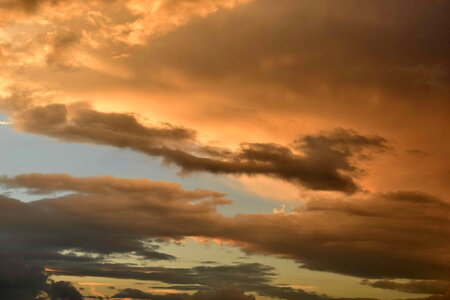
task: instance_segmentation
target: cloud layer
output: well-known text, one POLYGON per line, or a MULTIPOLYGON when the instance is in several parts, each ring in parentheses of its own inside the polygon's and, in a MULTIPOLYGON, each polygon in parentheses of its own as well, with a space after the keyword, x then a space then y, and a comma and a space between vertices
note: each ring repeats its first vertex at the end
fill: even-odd
MULTIPOLYGON (((55 252, 68 249, 105 255, 116 253, 130 253, 154 259, 170 259, 170 256, 157 253, 151 241, 157 239, 180 239, 191 236, 220 239, 249 252, 277 255, 297 260, 304 268, 372 278, 448 279, 450 275, 448 234, 450 230, 448 215, 450 206, 447 202, 433 196, 416 192, 397 192, 373 195, 367 198, 355 199, 323 199, 310 201, 303 207, 289 213, 242 215, 227 218, 216 211, 216 205, 230 203, 220 194, 208 191, 185 191, 177 185, 143 180, 121 179, 108 177, 92 178, 77 178, 66 175, 28 174, 12 178, 6 177, 0 179, 3 185, 12 188, 25 188, 34 193, 71 192, 67 195, 26 203, 2 197, 1 222, 5 244, 16 252, 26 249, 25 254, 31 259, 45 259, 52 254, 55 261, 72 258, 58 257, 55 252), (36 244, 40 244, 39 251, 30 250, 36 244)), ((86 262, 99 263, 98 259, 85 257, 86 262)))
MULTIPOLYGON (((128 114, 99 112, 84 103, 70 105, 52 104, 20 110, 13 115, 13 124, 19 130, 48 136, 69 142, 93 143, 131 149, 151 156, 162 157, 165 163, 179 165, 182 173, 197 172, 207 172, 215 174, 264 175, 280 179, 315 190, 326 190, 353 193, 359 189, 355 178, 362 174, 357 162, 367 160, 371 153, 387 151, 388 147, 385 139, 378 136, 365 136, 351 130, 338 129, 316 135, 305 135, 296 140, 290 145, 281 145, 273 143, 242 143, 238 149, 234 150, 203 144, 197 141, 195 131, 167 124, 159 127, 142 125, 135 116, 128 114)), ((10 105, 11 101, 5 98, 3 105, 6 110, 10 105)))

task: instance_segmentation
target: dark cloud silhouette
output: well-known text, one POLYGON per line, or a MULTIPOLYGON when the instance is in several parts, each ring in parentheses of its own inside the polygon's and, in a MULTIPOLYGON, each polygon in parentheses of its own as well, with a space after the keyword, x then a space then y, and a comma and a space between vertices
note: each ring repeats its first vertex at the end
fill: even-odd
POLYGON ((113 298, 125 298, 142 299, 165 300, 255 300, 255 296, 245 295, 243 292, 236 288, 223 288, 218 290, 208 291, 200 291, 192 295, 182 294, 156 295, 148 293, 143 292, 139 290, 133 289, 126 289, 113 296, 113 298))
POLYGON ((133 115, 125 114, 99 112, 84 104, 67 105, 61 104, 51 104, 46 106, 39 106, 20 111, 12 119, 15 127, 23 131, 45 135, 69 142, 93 143, 131 149, 151 156, 160 157, 167 163, 179 166, 182 173, 197 172, 207 172, 217 174, 254 175, 267 175, 315 190, 328 190, 352 193, 360 189, 354 179, 362 174, 357 162, 369 158, 371 153, 388 150, 386 139, 378 136, 365 136, 351 130, 338 129, 325 133, 303 136, 288 146, 270 143, 244 143, 235 151, 199 144, 195 138, 195 131, 169 125, 158 127, 143 126, 133 115))
POLYGON ((224 288, 212 291, 199 291, 192 296, 191 299, 194 300, 230 300, 234 299, 239 300, 255 300, 255 297, 251 295, 245 295, 242 291, 237 288, 229 287, 231 288, 224 288))
POLYGON ((399 282, 388 280, 374 280, 372 281, 368 280, 364 280, 360 283, 362 284, 377 288, 395 290, 408 293, 429 294, 444 295, 448 292, 450 292, 450 282, 441 280, 416 280, 405 282, 399 282))
POLYGON ((323 294, 310 293, 303 290, 284 286, 278 286, 267 284, 261 284, 258 289, 258 294, 268 297, 277 298, 275 299, 296 300, 346 300, 346 299, 350 300, 376 300, 371 298, 333 298, 323 294))
POLYGON ((112 298, 117 299, 141 299, 162 300, 186 300, 190 299, 188 295, 186 294, 178 294, 160 295, 156 295, 149 293, 147 293, 137 289, 133 289, 127 288, 112 296, 112 298))
POLYGON ((84 298, 83 297, 79 291, 69 282, 61 281, 57 282, 52 282, 49 287, 48 290, 49 294, 51 295, 50 299, 53 300, 81 300, 84 298))
MULTIPOLYGON (((113 298, 151 299, 158 300, 256 300, 255 296, 251 295, 246 295, 242 290, 237 287, 232 286, 218 289, 198 291, 192 295, 184 294, 155 295, 153 294, 134 289, 126 289, 113 296, 113 298)), ((261 295, 272 297, 276 299, 295 300, 333 300, 331 299, 340 300, 375 300, 370 298, 331 298, 325 295, 320 295, 312 293, 307 293, 303 291, 294 289, 287 287, 280 287, 268 285, 261 285, 257 293, 261 295)))
POLYGON ((0 250, 0 299, 17 300, 34 300, 40 292, 46 288, 47 276, 40 267, 28 265, 21 257, 13 253, 5 253, 0 250))
MULTIPOLYGON (((192 295, 183 294, 157 295, 152 294, 133 289, 126 289, 113 296, 113 298, 153 299, 158 300, 242 300, 253 300, 258 299, 251 295, 247 295, 243 292, 247 289, 240 288, 238 283, 237 286, 234 286, 203 290, 198 291, 192 295)), ((281 287, 263 283, 254 286, 248 290, 252 291, 262 296, 271 297, 275 299, 296 300, 346 300, 375 300, 371 298, 332 298, 326 295, 321 295, 313 293, 309 293, 299 289, 295 289, 288 287, 281 287)))
POLYGON ((226 288, 214 291, 200 291, 194 294, 191 298, 193 300, 255 300, 255 297, 250 295, 245 295, 243 292, 236 288, 231 288, 225 289, 226 288))
MULTIPOLYGON (((191 235, 196 235, 200 227, 212 224, 212 218, 220 218, 215 211, 215 205, 229 202, 222 198, 221 194, 202 190, 190 191, 183 190, 179 185, 143 180, 122 181, 109 177, 80 179, 64 175, 48 175, 48 177, 36 174, 22 177, 16 183, 26 185, 35 192, 73 191, 78 193, 53 199, 47 199, 27 204, 16 200, 3 198, 1 202, 2 209, 0 222, 5 229, 2 238, 9 248, 34 249, 33 245, 42 245, 39 250, 74 249, 90 253, 108 254, 129 252, 150 259, 172 259, 172 256, 156 252, 157 248, 148 241, 153 237, 163 237, 178 238, 191 235), (101 211, 110 211, 102 215, 101 211), (42 234, 35 234, 38 229, 42 234), (10 210, 15 212, 8 215, 10 210), (16 220, 22 220, 19 224, 16 220)), ((28 251, 29 256, 34 257, 47 254, 36 253, 36 251, 28 251)), ((2 181, 7 184, 15 184, 8 179, 3 177, 2 181)), ((58 256, 49 259, 62 258, 58 256)))
POLYGON ((16 253, 3 251, 6 249, 0 249, 0 299, 17 300, 83 300, 82 296, 71 283, 60 281, 56 282, 49 280, 48 276, 41 265, 31 263, 16 253))
MULTIPOLYGON (((60 262, 50 261, 39 261, 39 263, 51 264, 60 270, 43 272, 43 268, 35 267, 36 272, 31 272, 28 267, 20 276, 16 275, 24 269, 16 267, 23 265, 14 264, 14 269, 9 269, 12 265, 0 260, 0 268, 4 268, 2 275, 2 282, 1 295, 13 300, 35 299, 37 294, 44 293, 40 300, 79 300, 83 297, 70 282, 48 282, 48 274, 82 276, 90 276, 158 281, 169 284, 182 284, 174 288, 181 291, 197 291, 192 296, 185 293, 163 295, 146 293, 136 289, 126 289, 115 294, 113 298, 151 299, 156 300, 203 300, 212 299, 216 300, 239 299, 247 300, 256 299, 252 296, 245 295, 243 291, 252 292, 266 296, 289 300, 295 299, 310 300, 317 300, 332 299, 324 295, 318 295, 301 290, 287 287, 278 287, 272 284, 274 268, 257 263, 249 264, 223 265, 211 267, 199 266, 190 268, 138 267, 123 264, 97 263, 90 261, 73 261, 69 260, 60 262), (189 284, 192 288, 186 289, 182 287, 189 284)), ((11 260, 12 256, 6 257, 11 260)))
POLYGON ((263 284, 267 285, 271 284, 272 278, 276 275, 273 268, 265 265, 254 263, 230 265, 221 265, 214 267, 204 267, 198 266, 190 268, 141 267, 123 264, 105 263, 82 263, 72 264, 65 262, 51 265, 57 270, 49 272, 52 274, 61 275, 103 277, 155 281, 159 281, 167 284, 176 285, 185 285, 192 288, 186 289, 181 288, 178 290, 193 290, 193 284, 197 287, 195 290, 213 289, 218 289, 224 286, 238 285, 241 289, 248 291, 255 291, 260 289, 263 284))

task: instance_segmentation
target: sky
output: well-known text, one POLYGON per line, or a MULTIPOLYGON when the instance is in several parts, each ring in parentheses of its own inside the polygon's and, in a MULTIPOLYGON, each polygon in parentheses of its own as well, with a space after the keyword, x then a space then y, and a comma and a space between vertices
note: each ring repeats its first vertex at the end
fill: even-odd
POLYGON ((140 299, 167 300, 355 300, 370 299, 450 300, 450 140, 450 0, 91 0, 0 0, 0 299, 17 300, 140 299))

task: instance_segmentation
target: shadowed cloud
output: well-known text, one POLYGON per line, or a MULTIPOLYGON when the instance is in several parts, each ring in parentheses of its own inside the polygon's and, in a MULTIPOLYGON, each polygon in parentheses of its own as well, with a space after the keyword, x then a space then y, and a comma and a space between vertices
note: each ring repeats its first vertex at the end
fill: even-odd
MULTIPOLYGON (((388 151, 387 140, 378 136, 365 136, 351 130, 338 129, 316 135, 302 136, 290 145, 282 145, 271 143, 244 143, 236 150, 232 150, 203 144, 197 141, 195 131, 166 124, 160 127, 143 125, 131 114, 98 112, 86 104, 80 103, 71 105, 57 104, 33 107, 17 112, 12 118, 14 126, 19 130, 48 136, 70 142, 93 143, 131 149, 148 155, 162 158, 165 163, 179 165, 182 173, 197 172, 207 172, 215 174, 256 175, 270 176, 315 190, 326 190, 353 193, 359 189, 355 179, 362 174, 357 162, 370 158, 370 153, 388 151)), ((4 101, 6 106, 11 102, 4 101)))
POLYGON ((388 280, 372 280, 374 281, 367 280, 363 280, 360 284, 366 285, 377 288, 394 290, 404 292, 422 294, 431 294, 444 296, 448 292, 450 292, 450 282, 441 280, 416 280, 405 282, 399 282, 388 280))
MULTIPOLYGON (((226 217, 219 214, 216 209, 217 205, 229 203, 221 194, 203 190, 189 191, 183 190, 179 185, 142 180, 105 177, 77 178, 65 175, 28 174, 15 177, 3 177, 0 181, 7 188, 25 188, 34 193, 73 192, 68 195, 26 203, 6 198, 1 199, 0 222, 4 244, 15 251, 21 251, 31 259, 52 261, 44 258, 53 252, 67 249, 106 255, 114 253, 133 253, 144 257, 160 259, 171 257, 156 253, 151 241, 156 239, 177 240, 190 236, 216 238, 249 252, 276 255, 296 260, 305 268, 371 278, 447 279, 450 275, 450 266, 448 262, 449 244, 447 237, 450 232, 448 216, 450 209, 449 203, 433 196, 417 192, 397 192, 371 195, 360 199, 324 199, 308 201, 304 206, 290 213, 241 215, 226 217), (35 251, 33 245, 38 245, 43 254, 35 251)), ((79 258, 93 264, 102 263, 102 257, 94 259, 88 256, 79 258)), ((55 256, 55 264, 68 258, 55 256)))

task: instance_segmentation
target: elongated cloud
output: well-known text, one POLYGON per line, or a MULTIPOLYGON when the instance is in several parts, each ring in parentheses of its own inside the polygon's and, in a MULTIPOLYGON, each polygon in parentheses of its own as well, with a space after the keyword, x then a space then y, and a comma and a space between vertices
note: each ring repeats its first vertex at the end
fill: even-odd
POLYGON ((388 280, 378 280, 372 281, 368 280, 364 280, 360 283, 362 284, 377 288, 394 290, 399 291, 411 293, 423 294, 444 295, 448 292, 450 292, 450 281, 436 280, 415 280, 407 282, 399 282, 388 280))
MULTIPOLYGON (((14 180, 2 179, 3 184, 14 186, 27 186, 33 191, 47 193, 61 191, 71 191, 75 193, 58 199, 44 200, 27 205, 11 199, 2 198, 2 224, 9 228, 8 233, 4 235, 6 249, 15 252, 28 248, 33 249, 35 244, 43 245, 38 249, 48 254, 51 249, 73 249, 90 253, 110 254, 131 252, 149 259, 169 259, 174 257, 158 252, 146 239, 153 237, 168 237, 177 239, 186 236, 197 235, 201 227, 212 225, 214 219, 221 220, 215 211, 215 205, 228 203, 220 194, 207 191, 185 191, 179 185, 139 180, 123 181, 108 177, 98 178, 76 178, 64 175, 35 175, 22 176, 14 180), (52 226, 56 230, 45 234, 35 234, 34 226, 39 226, 41 231, 52 226), (8 210, 16 211, 17 215, 5 216, 8 210), (16 224, 17 217, 24 220, 27 224, 16 224), (72 232, 69 237, 66 231, 67 227, 72 232), (17 231, 22 238, 16 239, 17 231), (140 220, 135 223, 129 220, 140 220)), ((42 253, 31 251, 28 255, 39 257, 42 253)))
POLYGON ((164 162, 180 166, 182 173, 197 172, 207 172, 215 174, 256 175, 264 175, 277 178, 315 190, 328 190, 352 193, 360 189, 354 179, 362 174, 356 162, 367 159, 371 153, 388 150, 386 139, 378 136, 365 136, 350 130, 339 129, 326 133, 304 136, 295 141, 290 145, 282 145, 270 143, 243 143, 236 151, 202 144, 197 141, 196 134, 193 130, 168 125, 157 127, 143 125, 132 115, 120 113, 104 113, 82 104, 69 105, 59 104, 50 104, 45 106, 37 106, 12 114, 13 125, 19 130, 48 136, 70 142, 93 143, 131 149, 152 156, 163 158, 164 162))
POLYGON ((246 295, 240 290, 236 288, 230 287, 232 288, 223 288, 218 290, 206 291, 202 291, 198 292, 191 296, 186 294, 160 295, 155 295, 148 293, 143 292, 139 290, 131 289, 126 289, 117 294, 113 296, 113 298, 126 299, 130 298, 141 299, 164 300, 255 300, 255 297, 250 295, 246 295))
MULTIPOLYGON (((227 218, 217 212, 216 206, 228 203, 221 194, 208 191, 185 191, 177 185, 143 180, 120 179, 107 177, 79 178, 63 175, 28 174, 11 178, 5 177, 0 180, 5 187, 25 188, 34 193, 73 192, 69 195, 27 203, 5 198, 0 199, 0 223, 3 233, 1 237, 8 249, 17 253, 23 252, 29 259, 50 261, 54 255, 54 262, 76 259, 70 256, 61 258, 55 251, 70 249, 91 253, 109 254, 114 253, 132 253, 143 256, 154 257, 157 249, 151 246, 154 239, 179 239, 190 236, 220 239, 249 252, 269 254, 294 259, 308 269, 333 272, 368 278, 450 279, 449 253, 450 245, 447 237, 450 233, 449 213, 450 204, 442 199, 418 192, 398 192, 372 195, 364 199, 345 199, 310 201, 303 207, 290 213, 242 215, 227 218), (33 245, 41 245, 35 251, 33 245)), ((87 263, 98 263, 102 261, 88 257, 81 258, 87 263)), ((161 254, 155 258, 167 259, 161 254)))

